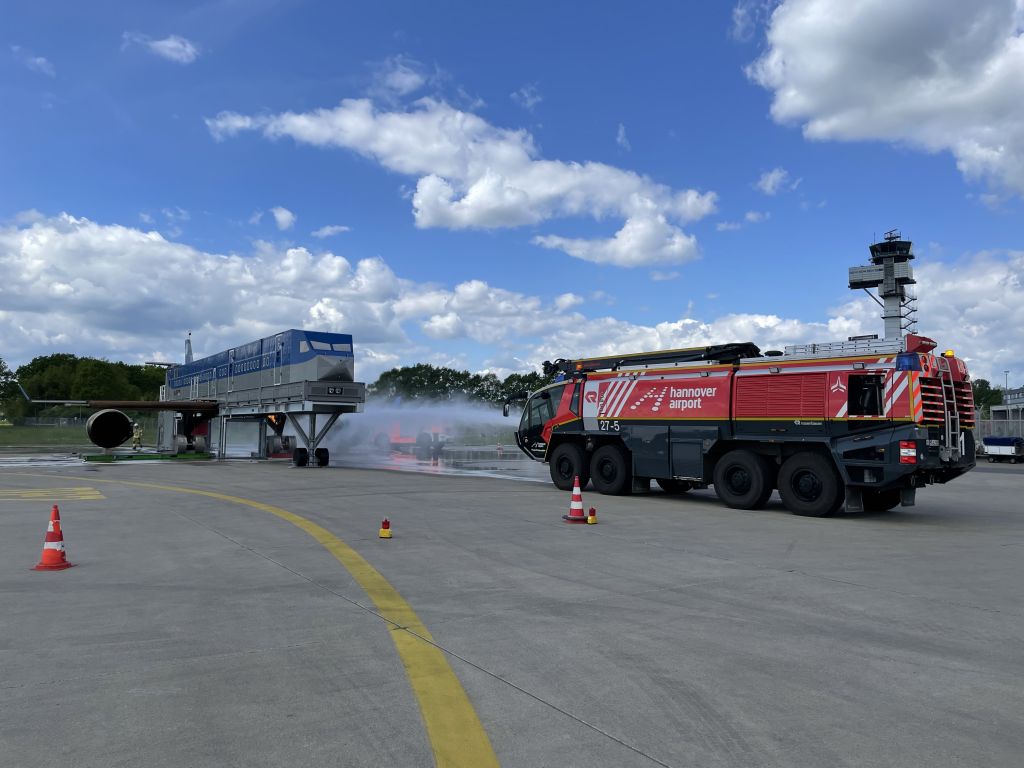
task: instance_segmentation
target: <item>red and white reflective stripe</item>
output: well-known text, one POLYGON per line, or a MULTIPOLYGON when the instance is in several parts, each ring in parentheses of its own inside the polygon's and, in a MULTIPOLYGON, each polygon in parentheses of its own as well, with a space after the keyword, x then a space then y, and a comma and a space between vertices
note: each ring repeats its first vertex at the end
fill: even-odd
POLYGON ((923 410, 923 402, 921 396, 921 386, 919 376, 916 372, 911 372, 909 375, 911 383, 911 415, 914 421, 920 421, 923 410))
POLYGON ((898 399, 907 388, 909 384, 909 378, 906 372, 899 372, 894 377, 893 382, 899 382, 886 398, 885 413, 886 416, 891 416, 893 406, 898 399))
POLYGON ((886 374, 884 381, 884 388, 882 401, 884 405, 883 408, 883 415, 888 415, 891 404, 891 394, 894 380, 894 376, 892 372, 886 374))
POLYGON ((43 547, 44 550, 49 549, 60 551, 65 551, 65 546, 63 540, 59 541, 50 541, 44 542, 43 547))
POLYGON ((839 410, 836 414, 836 418, 840 418, 846 416, 848 408, 848 402, 844 401, 841 406, 839 410))
POLYGON ((623 378, 616 378, 606 386, 600 396, 599 400, 598 417, 607 415, 611 401, 617 395, 619 390, 624 384, 623 378))
POLYGON ((615 416, 621 408, 623 402, 628 395, 629 391, 635 386, 635 381, 630 381, 626 380, 618 387, 614 398, 610 400, 605 412, 607 416, 615 416))
POLYGON ((606 416, 614 418, 620 414, 632 391, 637 387, 638 379, 625 382, 625 385, 617 389, 615 398, 609 404, 605 411, 606 416))

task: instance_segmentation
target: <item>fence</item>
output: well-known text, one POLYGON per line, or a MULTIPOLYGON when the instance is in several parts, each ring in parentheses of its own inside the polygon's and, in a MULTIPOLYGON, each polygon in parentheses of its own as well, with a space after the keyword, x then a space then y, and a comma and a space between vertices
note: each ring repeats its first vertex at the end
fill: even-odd
POLYGON ((988 420, 978 420, 976 423, 975 433, 979 443, 985 437, 995 436, 1004 437, 1024 437, 1024 420, 1018 419, 1009 420, 1007 419, 1000 419, 994 420, 990 419, 988 420))
POLYGON ((79 425, 84 425, 88 417, 27 417, 15 420, 19 425, 26 426, 38 426, 65 427, 79 425))

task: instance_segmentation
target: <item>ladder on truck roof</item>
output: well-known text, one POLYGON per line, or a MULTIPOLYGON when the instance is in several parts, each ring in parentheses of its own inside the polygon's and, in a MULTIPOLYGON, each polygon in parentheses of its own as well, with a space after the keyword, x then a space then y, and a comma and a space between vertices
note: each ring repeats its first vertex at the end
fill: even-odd
POLYGON ((605 370, 617 370, 624 367, 662 365, 701 361, 715 363, 730 364, 746 358, 761 357, 760 348, 750 342, 742 342, 691 348, 585 358, 575 360, 559 359, 543 362, 544 375, 550 376, 556 373, 570 374, 605 370))

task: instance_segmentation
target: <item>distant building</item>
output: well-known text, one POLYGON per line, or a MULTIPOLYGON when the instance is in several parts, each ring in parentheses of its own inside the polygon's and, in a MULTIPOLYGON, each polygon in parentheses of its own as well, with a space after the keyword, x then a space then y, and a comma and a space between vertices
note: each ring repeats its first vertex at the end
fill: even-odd
POLYGON ((1024 387, 1019 388, 1003 390, 1003 403, 1000 405, 995 405, 991 406, 991 419, 995 421, 1021 421, 1024 417, 1024 387))

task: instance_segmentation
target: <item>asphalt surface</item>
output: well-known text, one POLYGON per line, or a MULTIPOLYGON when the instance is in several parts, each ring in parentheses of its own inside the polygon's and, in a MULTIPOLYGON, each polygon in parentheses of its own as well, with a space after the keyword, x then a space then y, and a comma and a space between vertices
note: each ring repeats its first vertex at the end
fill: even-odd
POLYGON ((231 501, 168 489, 200 489, 280 507, 330 531, 363 557, 413 609, 447 657, 502 766, 930 766, 1021 766, 1024 753, 1024 470, 996 465, 919 493, 917 508, 814 520, 790 516, 776 500, 760 513, 729 510, 709 492, 612 498, 584 492, 584 505, 598 507, 598 526, 566 526, 569 496, 546 485, 487 477, 428 475, 348 468, 294 469, 284 464, 244 463, 9 466, 0 469, 0 766, 430 766, 436 761, 411 680, 430 685, 429 674, 398 657, 393 635, 404 630, 383 620, 357 579, 312 535, 272 513, 231 501), (51 505, 58 498, 71 570, 34 573, 51 505), (394 539, 376 538, 384 516, 393 521, 394 539))

